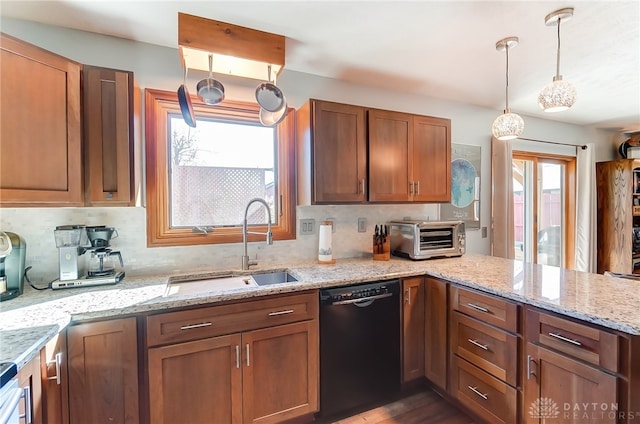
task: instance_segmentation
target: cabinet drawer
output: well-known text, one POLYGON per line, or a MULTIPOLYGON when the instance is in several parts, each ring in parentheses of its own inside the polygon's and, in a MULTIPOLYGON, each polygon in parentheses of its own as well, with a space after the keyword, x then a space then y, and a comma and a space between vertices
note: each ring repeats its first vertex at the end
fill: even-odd
POLYGON ((615 372, 619 370, 618 358, 619 344, 618 336, 587 324, 578 323, 536 310, 527 308, 526 313, 526 335, 527 341, 540 344, 569 355, 573 357, 615 372))
POLYGON ((517 392, 514 388, 499 380, 462 359, 454 356, 452 361, 451 378, 451 392, 453 396, 487 422, 511 424, 516 422, 517 410, 517 392))
POLYGON ((516 336, 454 311, 452 315, 451 330, 451 347, 454 353, 498 378, 513 386, 517 385, 517 354, 518 340, 516 336))
POLYGON ((495 296, 484 294, 454 286, 451 286, 451 308, 458 311, 514 333, 518 333, 518 306, 517 304, 495 296))
POLYGON ((193 340, 284 324, 316 318, 318 314, 318 301, 317 292, 312 293, 291 295, 247 302, 160 314, 147 317, 147 342, 149 346, 193 340))

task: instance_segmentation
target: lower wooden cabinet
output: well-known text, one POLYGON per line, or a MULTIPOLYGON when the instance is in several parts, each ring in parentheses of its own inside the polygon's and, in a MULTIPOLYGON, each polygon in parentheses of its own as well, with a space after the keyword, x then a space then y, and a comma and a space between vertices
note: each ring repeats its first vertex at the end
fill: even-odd
POLYGON ((541 423, 556 418, 558 422, 575 423, 588 422, 609 423, 618 423, 618 413, 611 408, 617 408, 618 396, 618 380, 616 376, 572 358, 537 345, 528 343, 526 349, 526 373, 524 385, 523 423, 541 423))
POLYGON ((42 385, 40 375, 40 357, 36 356, 20 369, 17 376, 19 386, 23 391, 23 398, 20 402, 20 414, 22 417, 19 422, 22 424, 43 424, 42 399, 42 385))
POLYGON ((318 320, 311 320, 251 331, 159 347, 149 349, 148 357, 150 412, 150 421, 155 424, 190 423, 276 423, 315 412, 318 408, 318 320))
POLYGON ((69 420, 71 424, 100 423, 139 423, 137 335, 135 317, 76 325, 68 328, 69 420))
POLYGON ((42 380, 42 387, 43 393, 42 406, 44 422, 48 424, 69 424, 68 384, 66 331, 63 331, 49 341, 45 347, 41 350, 40 359, 40 368, 42 380))
POLYGON ((425 277, 425 281, 424 285, 425 289, 425 339, 424 360, 425 376, 435 385, 445 392, 447 390, 448 372, 448 357, 449 355, 447 342, 448 338, 448 283, 431 277, 425 277))
POLYGON ((424 281, 423 277, 407 278, 402 281, 403 299, 403 315, 402 319, 403 331, 403 335, 402 374, 403 382, 407 382, 424 376, 425 324, 424 281))

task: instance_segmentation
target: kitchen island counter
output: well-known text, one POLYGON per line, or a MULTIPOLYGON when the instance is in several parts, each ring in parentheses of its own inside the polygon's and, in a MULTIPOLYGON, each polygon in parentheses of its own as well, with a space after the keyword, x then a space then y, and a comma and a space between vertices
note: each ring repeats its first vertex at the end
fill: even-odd
MULTIPOLYGON (((368 258, 338 259, 334 265, 320 265, 314 262, 255 268, 250 271, 233 271, 238 275, 287 268, 299 281, 264 286, 206 292, 196 294, 163 296, 171 275, 128 277, 117 285, 50 291, 36 291, 26 286, 24 295, 0 305, 0 361, 10 361, 22 366, 35 356, 48 340, 72 322, 114 318, 196 305, 202 305, 305 290, 333 287, 363 282, 423 275, 438 277, 465 286, 634 335, 640 335, 640 282, 481 255, 468 254, 461 257, 416 261, 393 258, 389 261, 374 261, 368 258)), ((190 277, 215 276, 223 271, 215 271, 210 273, 198 273, 190 277)))

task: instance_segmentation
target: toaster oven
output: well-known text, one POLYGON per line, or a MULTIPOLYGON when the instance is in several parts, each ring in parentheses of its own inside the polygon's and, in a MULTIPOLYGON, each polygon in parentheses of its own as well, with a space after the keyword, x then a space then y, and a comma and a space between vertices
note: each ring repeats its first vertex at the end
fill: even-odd
POLYGON ((390 221, 390 233, 391 251, 392 255, 418 260, 440 257, 449 257, 460 256, 465 253, 465 227, 462 221, 428 221, 412 220, 410 221, 390 221))

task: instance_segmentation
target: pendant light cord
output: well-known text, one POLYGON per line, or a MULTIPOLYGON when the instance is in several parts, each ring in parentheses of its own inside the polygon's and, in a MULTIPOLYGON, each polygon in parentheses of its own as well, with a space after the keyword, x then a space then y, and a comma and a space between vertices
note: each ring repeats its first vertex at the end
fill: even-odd
POLYGON ((560 34, 561 18, 558 18, 557 27, 557 60, 556 73, 556 77, 557 79, 560 75, 560 34))
POLYGON ((505 113, 509 113, 509 101, 508 97, 509 91, 508 93, 509 83, 509 45, 507 42, 505 46, 506 56, 506 83, 505 90, 506 106, 505 113))

